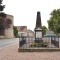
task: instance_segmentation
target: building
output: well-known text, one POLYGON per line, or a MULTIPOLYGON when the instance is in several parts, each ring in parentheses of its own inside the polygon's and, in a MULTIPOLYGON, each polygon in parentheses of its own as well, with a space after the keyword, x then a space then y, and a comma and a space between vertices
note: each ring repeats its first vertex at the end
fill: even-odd
POLYGON ((52 36, 56 36, 56 34, 54 32, 47 29, 46 31, 46 35, 43 36, 46 37, 51 38, 52 36))
POLYGON ((2 4, 2 1, 4 0, 0 0, 0 38, 13 38, 14 37, 13 30, 13 16, 8 14, 5 14, 3 11, 5 7, 6 6, 2 4))
MULTIPOLYGON (((6 27, 5 28, 4 30, 0 30, 0 38, 14 38, 13 27, 13 16, 8 14, 7 14, 5 19, 4 20, 5 25, 2 27, 6 27)), ((0 27, 0 29, 1 29, 1 28, 0 27)))
POLYGON ((17 27, 19 36, 27 36, 27 26, 15 26, 17 27))
POLYGON ((34 32, 32 30, 28 29, 27 30, 27 26, 15 26, 17 27, 19 36, 24 36, 29 37, 27 36, 31 37, 34 37, 34 32))
POLYGON ((27 36, 31 37, 35 37, 35 35, 33 31, 29 29, 27 31, 27 36))

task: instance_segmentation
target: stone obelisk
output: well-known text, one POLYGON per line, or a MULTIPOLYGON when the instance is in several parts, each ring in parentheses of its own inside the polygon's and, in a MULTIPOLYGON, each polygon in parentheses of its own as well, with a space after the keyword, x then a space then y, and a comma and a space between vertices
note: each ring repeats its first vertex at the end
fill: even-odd
POLYGON ((41 22, 41 15, 39 11, 37 13, 36 25, 35 30, 35 40, 38 41, 42 40, 42 32, 41 25, 42 27, 41 22))

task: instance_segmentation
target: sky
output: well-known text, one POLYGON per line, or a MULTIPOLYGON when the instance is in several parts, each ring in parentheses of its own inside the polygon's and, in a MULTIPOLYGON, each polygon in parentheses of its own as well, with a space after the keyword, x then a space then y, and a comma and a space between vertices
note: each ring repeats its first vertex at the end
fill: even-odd
POLYGON ((49 20, 51 11, 53 11, 55 9, 59 9, 60 7, 60 0, 3 0, 3 4, 7 6, 5 7, 4 12, 6 13, 14 16, 14 26, 27 26, 28 29, 34 30, 34 29, 36 25, 36 21, 37 11, 40 11, 41 12, 41 16, 42 26, 44 26, 48 27, 47 19, 48 20, 49 20))

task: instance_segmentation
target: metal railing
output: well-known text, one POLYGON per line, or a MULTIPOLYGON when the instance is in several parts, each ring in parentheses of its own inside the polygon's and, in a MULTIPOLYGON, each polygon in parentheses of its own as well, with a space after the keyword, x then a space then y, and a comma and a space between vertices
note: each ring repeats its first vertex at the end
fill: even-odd
POLYGON ((21 37, 19 37, 19 48, 59 48, 59 42, 60 40, 59 40, 60 37, 44 37, 43 38, 39 40, 39 39, 35 39, 35 37, 25 37, 25 36, 21 36, 21 37), (44 46, 43 44, 41 45, 41 43, 47 43, 47 45, 44 46), (37 45, 36 43, 38 43, 37 45), (41 46, 40 46, 41 45, 41 46))
POLYGON ((59 48, 59 37, 57 36, 53 37, 51 37, 51 43, 55 46, 59 48))

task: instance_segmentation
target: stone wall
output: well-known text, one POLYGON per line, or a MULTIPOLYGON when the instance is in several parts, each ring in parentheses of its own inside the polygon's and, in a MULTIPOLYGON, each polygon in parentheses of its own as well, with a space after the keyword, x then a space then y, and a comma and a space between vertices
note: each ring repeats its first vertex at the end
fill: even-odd
POLYGON ((13 29, 13 16, 11 15, 7 15, 7 18, 11 19, 12 21, 11 27, 7 29, 5 29, 5 38, 14 38, 13 29))

